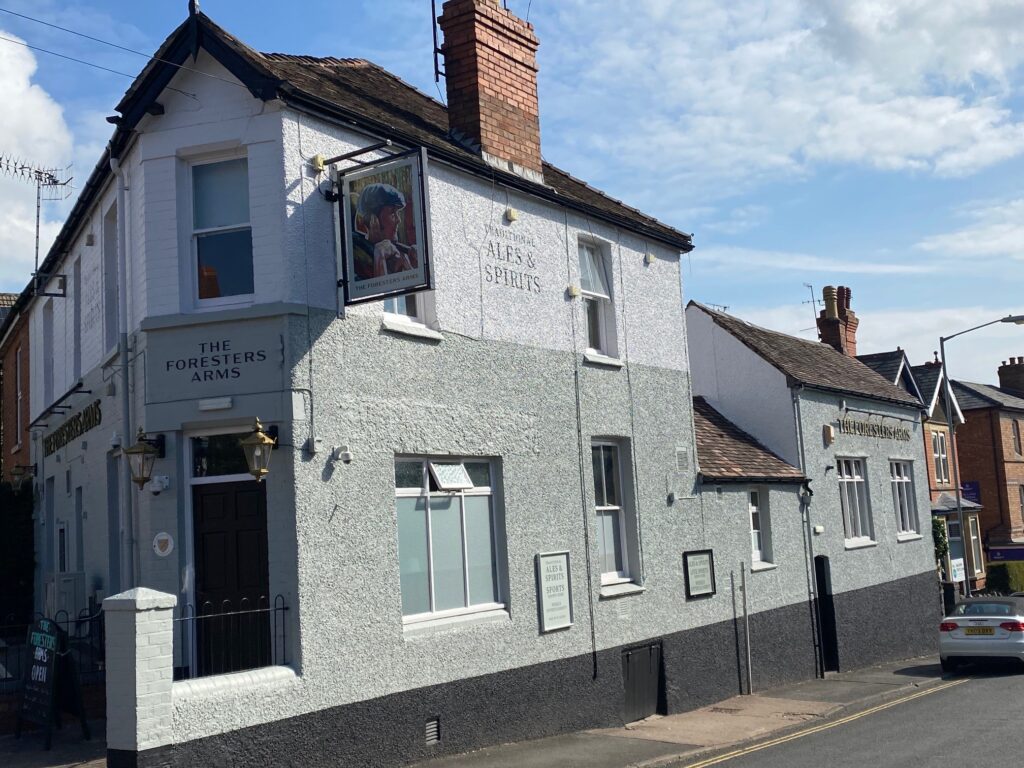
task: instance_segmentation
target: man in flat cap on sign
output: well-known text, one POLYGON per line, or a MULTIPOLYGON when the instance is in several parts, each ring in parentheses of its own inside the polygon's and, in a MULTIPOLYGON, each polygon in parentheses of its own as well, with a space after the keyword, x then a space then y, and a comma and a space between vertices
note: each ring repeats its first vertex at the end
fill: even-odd
POLYGON ((363 188, 357 201, 353 237, 355 272, 358 281, 414 269, 419 264, 415 247, 397 242, 397 232, 399 221, 398 212, 404 209, 406 204, 404 195, 394 186, 383 183, 372 183, 363 188))

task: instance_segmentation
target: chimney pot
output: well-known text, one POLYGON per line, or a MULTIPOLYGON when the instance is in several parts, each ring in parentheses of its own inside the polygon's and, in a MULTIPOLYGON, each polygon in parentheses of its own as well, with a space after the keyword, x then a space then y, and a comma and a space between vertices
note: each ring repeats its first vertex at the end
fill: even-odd
POLYGON ((844 286, 826 286, 823 290, 825 308, 819 314, 817 322, 820 340, 831 345, 842 354, 853 357, 857 354, 856 334, 859 321, 854 312, 850 310, 851 290, 844 286))

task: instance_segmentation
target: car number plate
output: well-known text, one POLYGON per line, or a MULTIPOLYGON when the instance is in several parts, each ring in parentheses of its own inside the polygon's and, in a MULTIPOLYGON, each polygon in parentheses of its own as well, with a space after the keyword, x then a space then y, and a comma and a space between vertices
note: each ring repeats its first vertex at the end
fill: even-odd
POLYGON ((968 627, 964 629, 966 635, 993 635, 994 631, 992 627, 968 627))

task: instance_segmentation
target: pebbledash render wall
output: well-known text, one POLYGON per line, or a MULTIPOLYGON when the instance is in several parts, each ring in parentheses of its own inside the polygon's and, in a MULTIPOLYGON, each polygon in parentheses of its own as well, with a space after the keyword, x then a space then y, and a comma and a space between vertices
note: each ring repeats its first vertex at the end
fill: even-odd
POLYGON ((872 399, 819 390, 790 383, 783 374, 718 324, 705 312, 693 306, 686 314, 695 393, 704 396, 713 406, 768 447, 804 471, 814 493, 807 512, 809 532, 822 525, 822 534, 808 533, 809 555, 828 557, 837 618, 840 669, 850 669, 880 660, 931 652, 934 646, 934 624, 941 611, 930 530, 930 502, 920 409, 872 399), (867 486, 873 522, 873 540, 865 545, 852 545, 845 537, 837 474, 838 457, 863 458, 868 471, 867 486), (897 535, 895 506, 890 483, 889 459, 912 461, 918 529, 918 535, 897 535), (900 425, 910 431, 909 441, 842 433, 838 425, 845 415, 900 425), (822 429, 830 424, 834 428, 835 442, 826 444, 822 429))
MULTIPOLYGON (((397 332, 376 303, 348 309, 339 320, 334 286, 334 210, 316 191, 306 160, 314 154, 338 155, 367 142, 365 137, 287 110, 282 114, 284 179, 283 300, 309 311, 284 315, 286 366, 295 397, 281 440, 298 447, 310 433, 310 408, 324 449, 314 457, 282 448, 268 482, 269 537, 285 555, 271 562, 271 591, 284 579, 294 628, 289 667, 173 684, 173 753, 176 764, 217 763, 242 753, 254 764, 276 764, 302 754, 302 764, 390 765, 496 742, 623 722, 622 648, 660 641, 665 658, 665 710, 679 711, 728 697, 746 685, 737 620, 739 568, 751 555, 745 498, 733 489, 698 496, 678 254, 649 241, 434 162, 429 169, 435 284, 427 336, 397 332), (505 529, 499 559, 507 611, 412 627, 402 625, 394 492, 395 455, 476 455, 495 459, 501 485, 495 501, 505 529), (625 467, 636 517, 632 533, 635 586, 601 594, 589 444, 595 438, 616 439, 634 454, 625 467), (579 281, 577 239, 602 243, 612 257, 619 365, 584 361, 582 307, 565 290, 579 281), (571 552, 575 626, 542 636, 538 630, 534 555, 563 548, 571 552), (717 595, 686 600, 681 553, 706 547, 715 549, 717 595), (497 269, 530 272, 532 290, 492 281, 497 269), (441 718, 442 744, 426 747, 422 727, 430 717, 441 718), (512 266, 495 256, 510 244, 533 262, 512 266), (344 445, 354 454, 350 464, 329 462, 329 448, 344 445), (502 219, 507 206, 520 212, 513 225, 502 219)), ((778 568, 751 575, 752 645, 757 686, 812 677, 816 669, 797 493, 772 491, 780 523, 778 568)))

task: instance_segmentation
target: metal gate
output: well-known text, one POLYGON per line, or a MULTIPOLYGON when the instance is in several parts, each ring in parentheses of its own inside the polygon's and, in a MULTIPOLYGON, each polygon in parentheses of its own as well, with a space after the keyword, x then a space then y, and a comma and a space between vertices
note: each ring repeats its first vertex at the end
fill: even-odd
POLYGON ((624 687, 624 716, 626 722, 634 722, 658 713, 663 698, 662 651, 660 642, 650 645, 624 650, 622 656, 624 687))

